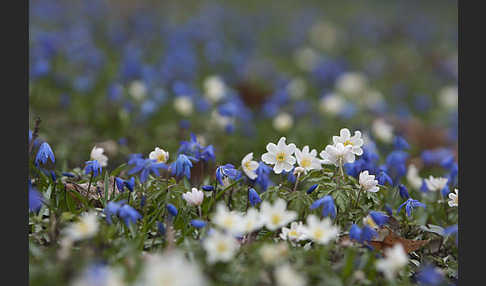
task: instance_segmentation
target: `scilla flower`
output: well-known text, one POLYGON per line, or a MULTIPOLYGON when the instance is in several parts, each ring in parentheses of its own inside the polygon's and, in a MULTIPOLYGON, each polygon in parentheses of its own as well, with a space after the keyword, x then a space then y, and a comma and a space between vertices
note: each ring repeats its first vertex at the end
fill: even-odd
POLYGON ((204 193, 196 188, 192 188, 191 192, 187 192, 183 194, 182 195, 183 199, 189 204, 194 206, 198 206, 202 204, 204 197, 204 193))
POLYGON ((256 192, 254 188, 250 188, 248 194, 248 196, 251 206, 255 206, 257 204, 261 203, 262 201, 260 197, 257 192, 256 192))
POLYGON ((328 244, 332 240, 336 238, 339 232, 338 227, 332 225, 330 218, 324 218, 323 220, 319 220, 315 215, 312 214, 307 217, 306 225, 303 226, 303 230, 306 239, 309 239, 319 244, 328 244))
POLYGON ((241 172, 236 169, 235 169, 234 165, 230 164, 226 164, 222 166, 219 166, 216 170, 216 178, 221 185, 224 187, 225 183, 222 179, 229 178, 235 180, 239 179, 241 175, 241 172))
POLYGON ((320 184, 313 184, 313 185, 309 187, 309 189, 305 192, 308 194, 310 194, 316 190, 319 185, 320 184))
POLYGON ((404 199, 408 199, 410 197, 407 189, 403 184, 399 184, 399 192, 400 196, 404 199))
POLYGON ((38 152, 35 159, 35 165, 39 167, 39 163, 46 164, 48 159, 49 159, 53 162, 51 163, 55 163, 55 158, 53 152, 51 148, 47 142, 43 142, 39 148, 38 152))
POLYGON ((375 180, 375 176, 373 175, 369 175, 369 173, 366 169, 366 171, 361 172, 359 176, 359 183, 363 190, 370 192, 377 192, 379 191, 378 182, 379 181, 375 180))
POLYGON ((135 222, 143 217, 142 216, 139 212, 129 205, 125 204, 118 211, 118 215, 124 222, 126 226, 128 226, 133 223, 137 223, 135 222))
POLYGON ((65 229, 65 233, 66 237, 72 241, 76 241, 90 238, 94 236, 98 232, 99 226, 96 213, 92 212, 88 213, 83 213, 78 221, 71 224, 65 229))
POLYGON ((402 245, 400 243, 396 243, 393 247, 385 249, 384 254, 385 252, 385 258, 377 260, 376 265, 377 270, 383 272, 385 276, 388 280, 393 280, 400 269, 407 265, 409 258, 405 252, 402 245))
POLYGON ((31 184, 29 180, 29 195, 28 193, 29 199, 29 211, 33 212, 37 212, 41 207, 42 206, 43 198, 41 194, 33 187, 32 188, 31 184))
POLYGON ((177 208, 172 204, 168 203, 166 206, 167 209, 170 216, 174 217, 177 216, 178 212, 177 208))
POLYGON ((261 205, 260 211, 262 216, 262 220, 264 224, 269 230, 273 231, 281 227, 286 225, 291 222, 297 218, 297 213, 294 211, 287 211, 286 208, 287 204, 285 200, 278 198, 272 206, 268 201, 264 201, 261 205))
POLYGON ((332 196, 328 195, 327 195, 317 200, 310 206, 311 211, 312 210, 321 206, 323 207, 322 210, 322 216, 326 217, 326 216, 330 215, 334 219, 336 215, 336 208, 332 196))
POLYGON ((458 189, 455 189, 453 194, 452 192, 448 194, 449 199, 448 203, 450 207, 457 207, 458 205, 458 189))
POLYGON ((320 155, 323 160, 322 161, 323 164, 332 164, 338 167, 340 167, 347 163, 353 163, 355 160, 355 155, 352 151, 351 145, 346 145, 339 143, 335 145, 327 145, 323 151, 321 151, 320 155))
POLYGON ((276 146, 274 143, 269 143, 266 148, 268 152, 263 154, 261 158, 263 162, 269 164, 274 165, 273 169, 276 174, 280 174, 284 170, 287 172, 291 171, 296 161, 295 157, 292 156, 296 150, 296 146, 292 143, 287 145, 285 137, 281 137, 276 146))
POLYGON ((371 211, 367 217, 365 219, 366 224, 374 228, 381 227, 382 227, 388 222, 389 218, 388 216, 381 212, 375 211, 371 211))
POLYGON ((314 170, 318 170, 322 169, 321 165, 321 161, 317 157, 317 152, 314 148, 313 150, 309 152, 309 146, 304 146, 304 147, 301 152, 297 147, 295 150, 295 156, 300 167, 304 169, 305 173, 307 173, 307 171, 314 170))
POLYGON ((363 150, 361 147, 364 143, 363 139, 361 137, 361 132, 359 131, 355 131, 355 133, 352 137, 349 129, 345 128, 344 128, 340 130, 340 136, 333 136, 333 141, 334 145, 341 143, 345 146, 351 146, 351 152, 359 156, 363 154, 363 150))
POLYGON ((102 173, 102 168, 100 164, 99 164, 97 160, 92 160, 94 161, 86 161, 85 174, 91 174, 95 177, 102 173))
POLYGON ((376 177, 378 184, 384 186, 386 184, 392 185, 393 183, 392 179, 391 178, 387 173, 386 171, 382 170, 380 170, 378 175, 376 177))
POLYGON ((206 226, 207 224, 207 222, 201 220, 195 219, 194 219, 190 221, 190 223, 193 227, 198 228, 202 228, 206 226))
POLYGON ((223 233, 217 230, 213 230, 207 238, 203 242, 203 247, 207 253, 207 259, 209 263, 213 263, 218 261, 227 262, 231 260, 237 251, 239 246, 237 241, 232 235, 223 233))
POLYGON ((158 147, 156 147, 154 151, 150 152, 149 157, 150 159, 155 160, 156 160, 157 163, 165 163, 168 161, 169 157, 169 152, 166 151, 158 147))
POLYGON ((122 272, 118 269, 114 269, 108 266, 100 264, 94 264, 85 269, 84 271, 71 282, 70 286, 85 286, 89 285, 94 286, 100 286, 109 285, 118 286, 122 286, 126 285, 123 279, 122 272))
POLYGON ((149 159, 141 159, 134 161, 135 167, 128 171, 127 175, 132 175, 136 173, 140 173, 140 179, 141 183, 143 183, 147 180, 150 173, 154 174, 156 176, 160 176, 159 169, 163 168, 164 169, 168 168, 166 167, 168 166, 162 163, 156 163, 156 160, 154 160, 147 158, 149 159))
POLYGON ((416 275, 416 279, 420 286, 421 285, 429 285, 431 286, 440 285, 444 279, 444 275, 439 268, 429 264, 426 265, 421 267, 419 271, 416 275))
POLYGON ((431 191, 441 191, 447 185, 448 179, 443 177, 440 177, 436 178, 432 176, 429 176, 429 178, 425 180, 426 185, 428 190, 431 191))
POLYGON ((410 217, 414 208, 419 207, 426 208, 426 206, 425 204, 420 202, 417 200, 410 198, 405 201, 405 202, 401 204, 397 210, 397 214, 399 213, 403 206, 405 206, 407 215, 408 216, 410 217))
POLYGON ((378 236, 378 233, 372 228, 366 224, 361 229, 358 225, 354 224, 353 224, 350 229, 349 234, 350 239, 352 239, 360 243, 363 243, 371 241, 374 237, 378 236))
POLYGON ((94 146, 92 150, 91 151, 90 156, 91 160, 97 160, 101 166, 101 167, 105 167, 107 166, 108 158, 107 156, 102 153, 104 153, 104 149, 99 147, 94 146))
POLYGON ((172 163, 170 168, 172 171, 172 175, 179 177, 185 176, 186 178, 190 179, 191 175, 190 169, 191 169, 193 165, 190 159, 192 157, 184 155, 185 154, 179 154, 179 155, 176 161, 172 163))
POLYGON ((254 161, 253 158, 253 153, 249 153, 242 159, 241 164, 242 168, 244 172, 251 180, 255 180, 258 176, 256 172, 257 169, 259 165, 258 162, 254 161))

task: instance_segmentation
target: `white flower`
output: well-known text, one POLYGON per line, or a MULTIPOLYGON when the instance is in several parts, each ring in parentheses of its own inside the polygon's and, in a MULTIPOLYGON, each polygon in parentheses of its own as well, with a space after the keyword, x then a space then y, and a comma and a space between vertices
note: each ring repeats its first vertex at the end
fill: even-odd
POLYGON ((322 49, 326 50, 330 50, 334 48, 338 42, 339 38, 339 32, 333 24, 328 22, 318 22, 312 26, 309 32, 310 41, 314 45, 322 49))
POLYGON ((303 230, 303 224, 300 220, 299 222, 292 222, 290 226, 290 228, 282 227, 282 232, 280 233, 280 237, 282 240, 299 241, 305 239, 305 236, 303 230))
POLYGON ((372 131, 374 136, 378 139, 386 143, 390 143, 392 140, 394 135, 393 134, 393 126, 390 125, 383 120, 383 119, 379 118, 379 119, 374 120, 372 124, 372 131))
POLYGON ((115 269, 109 266, 93 265, 84 270, 81 274, 74 279, 70 285, 73 286, 122 286, 126 285, 123 279, 120 269, 115 269))
POLYGON ((108 157, 107 156, 102 153, 104 153, 104 149, 103 148, 94 146, 90 154, 90 158, 93 160, 97 160, 100 165, 100 166, 105 167, 107 166, 108 157))
POLYGON ((165 252, 164 254, 152 254, 148 256, 144 265, 140 278, 135 285, 144 286, 204 286, 208 284, 199 266, 195 263, 188 261, 178 249, 165 252))
POLYGON ((280 243, 272 244, 268 244, 268 243, 264 245, 260 248, 259 253, 262 258, 263 262, 267 264, 275 264, 283 260, 288 254, 288 248, 287 243, 283 242, 278 242, 280 243))
POLYGON ((199 190, 196 188, 192 188, 191 192, 187 192, 183 194, 182 195, 183 199, 186 200, 187 203, 194 206, 198 206, 202 204, 204 197, 204 192, 199 190))
POLYGON ((291 115, 285 112, 282 112, 275 117, 273 121, 273 126, 276 130, 280 132, 284 132, 292 128, 293 124, 293 119, 291 115))
POLYGON ((332 115, 336 115, 343 111, 344 107, 345 107, 346 103, 345 99, 343 97, 333 93, 324 96, 320 99, 319 104, 319 108, 322 113, 328 113, 332 115))
POLYGON ((305 95, 307 88, 306 82, 301 78, 295 78, 290 81, 286 88, 291 97, 295 99, 299 99, 303 97, 305 95))
POLYGON ((98 232, 99 226, 96 213, 92 212, 88 213, 83 213, 80 218, 79 221, 72 223, 65 229, 65 233, 67 238, 73 241, 77 241, 92 238, 98 232))
POLYGON ((286 225, 291 222, 297 218, 297 213, 294 211, 287 211, 286 206, 287 204, 285 200, 278 198, 272 206, 268 201, 263 201, 261 205, 261 210, 260 210, 262 222, 269 230, 273 231, 281 227, 286 225))
POLYGON ((364 103, 369 109, 374 109, 380 107, 384 102, 383 95, 380 91, 371 89, 368 89, 363 97, 364 103))
POLYGON ((295 166, 293 173, 295 175, 303 174, 307 172, 306 171, 305 168, 304 168, 300 166, 296 167, 295 166))
POLYGON ((307 217, 307 224, 303 226, 303 231, 306 239, 310 239, 315 242, 321 244, 327 244, 332 240, 336 238, 339 232, 339 228, 332 225, 331 220, 327 217, 320 221, 315 215, 312 214, 307 217))
POLYGON ((213 75, 208 77, 204 80, 204 86, 205 94, 204 92, 205 97, 206 97, 214 103, 217 102, 222 99, 225 95, 226 90, 226 86, 223 80, 218 76, 213 75))
POLYGON ((422 181, 423 181, 419 174, 418 170, 416 166, 412 164, 410 164, 407 171, 406 177, 408 182, 414 189, 418 190, 420 189, 422 185, 422 181))
POLYGON ((309 47, 304 47, 297 50, 294 55, 294 58, 298 67, 305 71, 312 71, 317 65, 320 59, 320 57, 316 51, 309 47))
POLYGON ((302 151, 297 148, 295 150, 295 156, 300 167, 304 168, 305 172, 312 170, 318 170, 322 169, 321 162, 321 160, 317 158, 317 152, 314 148, 313 150, 309 152, 309 146, 304 146, 302 150, 302 151))
POLYGON ((216 208, 216 212, 213 217, 213 223, 220 228, 229 232, 232 234, 237 235, 241 234, 243 225, 242 223, 243 219, 240 214, 239 214, 234 211, 229 211, 225 205, 221 201, 216 208))
POLYGON ((138 80, 136 80, 131 82, 128 92, 134 99, 139 100, 143 99, 146 95, 147 89, 145 85, 142 81, 138 80))
POLYGON ((376 265, 377 270, 383 272, 386 278, 390 280, 394 279, 397 272, 402 268, 407 265, 408 261, 408 256, 405 252, 402 245, 400 243, 396 243, 393 247, 385 249, 384 253, 386 258, 377 260, 376 265))
POLYGON ((349 72, 343 74, 337 78, 335 86, 337 91, 347 95, 355 96, 364 91, 366 87, 367 83, 367 79, 363 74, 355 72, 349 72))
POLYGON ((455 189, 453 194, 451 191, 448 196, 450 200, 449 199, 448 203, 450 207, 458 207, 458 189, 455 189))
POLYGON ((252 180, 256 179, 258 176, 256 173, 256 171, 259 165, 257 161, 252 160, 253 158, 253 153, 249 153, 242 159, 241 164, 243 170, 246 175, 252 180))
POLYGON ((449 109, 457 109, 458 103, 458 90, 457 86, 447 86, 440 90, 439 97, 439 101, 442 106, 449 109))
POLYGON ((188 116, 192 114, 193 112, 194 106, 193 108, 193 103, 190 96, 177 96, 174 100, 174 107, 177 112, 184 116, 188 116))
POLYGON ((340 130, 340 136, 333 136, 333 141, 335 145, 339 143, 341 143, 345 146, 351 145, 352 149, 351 150, 354 154, 359 156, 363 154, 363 151, 361 147, 364 143, 363 139, 361 137, 361 132, 359 131, 355 131, 354 136, 351 137, 351 134, 349 130, 350 129, 344 128, 340 130))
POLYGON ((292 143, 288 145, 285 143, 286 139, 285 137, 281 137, 276 146, 274 143, 269 143, 266 147, 267 153, 264 153, 261 158, 263 162, 268 164, 275 165, 273 169, 276 174, 280 174, 284 169, 287 173, 292 169, 294 164, 296 163, 296 159, 291 155, 295 152, 296 146, 292 143))
POLYGON ((156 147, 154 151, 150 152, 149 157, 150 159, 158 161, 156 162, 158 163, 165 163, 168 161, 169 157, 169 152, 167 152, 164 150, 158 147, 156 147))
POLYGON ((280 266, 278 266, 275 270, 275 278, 278 286, 301 286, 306 285, 306 281, 305 277, 301 275, 293 269, 291 268, 289 264, 284 264, 280 266))
POLYGON ((432 176, 429 176, 429 178, 425 180, 426 185, 428 190, 433 191, 440 191, 447 185, 448 179, 443 177, 440 177, 436 178, 432 176))
POLYGON ((211 112, 211 117, 210 122, 211 124, 216 126, 221 129, 225 129, 226 128, 230 125, 234 123, 234 118, 226 116, 221 115, 218 110, 217 111, 216 109, 211 112))
POLYGON ((334 145, 327 145, 325 150, 321 151, 320 155, 323 160, 322 161, 323 164, 333 164, 336 166, 341 166, 346 163, 351 163, 355 161, 355 155, 352 151, 351 145, 345 145, 341 143, 334 145))
POLYGON ((231 235, 222 233, 214 229, 207 238, 203 241, 203 246, 207 253, 207 259, 209 263, 213 263, 219 261, 225 262, 230 261, 238 250, 239 245, 235 238, 231 235))
POLYGON ((366 171, 362 171, 359 176, 359 183, 362 188, 366 191, 371 192, 377 192, 379 191, 379 187, 377 186, 378 182, 379 181, 375 180, 375 176, 369 174, 368 170, 364 170, 366 171))
POLYGON ((259 229, 263 226, 263 225, 260 214, 258 210, 254 208, 250 208, 247 212, 242 218, 242 229, 244 233, 250 233, 259 229))

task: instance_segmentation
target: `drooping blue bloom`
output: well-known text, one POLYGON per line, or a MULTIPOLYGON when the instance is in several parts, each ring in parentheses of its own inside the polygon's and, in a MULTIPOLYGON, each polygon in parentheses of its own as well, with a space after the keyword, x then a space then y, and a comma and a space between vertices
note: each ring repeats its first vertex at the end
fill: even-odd
POLYGON ((451 166, 450 171, 450 172, 448 176, 448 184, 450 184, 452 186, 456 186, 457 182, 458 169, 458 165, 455 163, 451 166))
POLYGON ((214 147, 211 145, 204 147, 198 142, 196 137, 192 132, 190 141, 182 141, 178 153, 187 155, 188 157, 195 158, 192 160, 197 161, 201 160, 206 162, 215 160, 214 147))
POLYGON ((398 214, 403 206, 405 206, 407 215, 408 216, 410 217, 412 213, 412 210, 417 207, 421 207, 426 208, 426 206, 425 204, 420 202, 417 200, 410 198, 405 201, 405 202, 401 204, 397 210, 397 214, 398 214))
POLYGON ((392 216, 393 212, 392 207, 391 209, 390 205, 386 204, 384 206, 385 210, 389 216, 392 216))
POLYGON ((68 177, 72 177, 70 178, 76 177, 76 175, 72 173, 68 172, 63 172, 62 175, 68 177))
POLYGON ((400 196, 404 199, 408 199, 410 197, 407 189, 405 185, 401 184, 399 184, 398 189, 399 187, 399 192, 400 196))
POLYGON ((172 175, 179 177, 185 176, 186 178, 190 179, 191 174, 190 170, 193 165, 190 159, 191 158, 195 161, 195 158, 191 157, 189 157, 183 154, 179 154, 176 161, 171 164, 172 175))
POLYGON ((450 192, 450 190, 447 184, 441 191, 441 195, 444 197, 447 197, 450 192))
POLYGON ((104 211, 106 217, 106 221, 110 224, 112 223, 112 216, 118 216, 118 213, 123 204, 127 201, 123 200, 122 201, 114 202, 107 202, 109 203, 105 206, 104 211))
POLYGON ((394 148, 398 150, 406 150, 410 149, 410 146, 406 140, 401 136, 395 136, 393 143, 394 148))
POLYGON ((39 148, 38 152, 35 159, 35 165, 39 167, 39 163, 46 164, 48 159, 49 159, 53 162, 51 163, 55 163, 55 158, 53 152, 51 148, 47 142, 43 142, 39 148))
POLYGON ((178 212, 177 208, 172 204, 168 203, 166 206, 167 209, 170 215, 173 217, 177 216, 178 212))
POLYGON ((124 187, 125 185, 124 180, 118 177, 115 177, 115 182, 117 187, 120 192, 123 192, 124 191, 124 187))
POLYGON ((421 154, 421 158, 423 162, 426 166, 432 165, 439 164, 445 159, 450 157, 454 155, 452 151, 446 148, 437 148, 439 149, 429 150, 424 150, 421 154))
POLYGON ((324 217, 329 215, 333 218, 335 218, 336 214, 336 208, 332 196, 328 195, 325 196, 315 201, 310 207, 311 210, 315 209, 322 206, 322 214, 324 217))
POLYGON ((346 163, 344 166, 347 174, 357 178, 362 171, 367 170, 371 174, 376 174, 379 172, 379 168, 377 164, 380 156, 376 152, 376 148, 372 142, 366 145, 368 146, 363 147, 363 153, 361 157, 356 160, 352 163, 346 163))
POLYGON ((132 177, 128 180, 124 180, 124 186, 128 188, 130 192, 133 192, 135 184, 135 177, 132 177))
POLYGON ((234 165, 230 164, 224 164, 226 165, 219 166, 216 170, 216 177, 219 184, 224 185, 223 179, 226 177, 231 178, 229 179, 235 180, 239 179, 241 176, 241 172, 236 169, 235 169, 234 165))
POLYGON ((456 224, 445 228, 444 231, 444 235, 446 235, 447 236, 458 232, 458 225, 456 224))
POLYGON ((359 241, 361 240, 361 235, 362 231, 360 227, 358 226, 359 225, 353 224, 350 229, 349 233, 349 237, 354 240, 359 241))
POLYGON ((145 206, 146 202, 146 196, 144 195, 141 196, 140 207, 143 208, 145 206))
POLYGON ((135 159, 131 162, 133 162, 135 166, 130 170, 128 171, 127 175, 132 175, 136 173, 140 173, 140 179, 141 183, 143 183, 147 180, 150 173, 154 174, 156 176, 160 176, 159 169, 167 169, 167 165, 163 163, 155 163, 158 161, 151 159, 135 159))
POLYGON ((249 191, 248 196, 251 206, 255 206, 257 204, 261 203, 262 201, 259 195, 254 188, 250 188, 249 191))
POLYGON ((454 155, 451 155, 443 159, 440 163, 440 164, 443 168, 448 169, 448 170, 452 168, 452 167, 455 163, 455 159, 454 155))
POLYGON ((255 181, 262 189, 264 191, 268 190, 267 189, 272 183, 270 179, 270 174, 272 170, 272 168, 264 163, 260 161, 257 169, 256 172, 258 176, 255 181))
POLYGON ((54 181, 52 182, 56 182, 57 178, 57 177, 55 172, 51 170, 50 173, 51 179, 54 181))
POLYGON ((101 166, 97 160, 94 160, 90 161, 86 161, 85 173, 86 175, 91 174, 94 176, 92 177, 96 177, 102 173, 102 168, 101 166))
POLYGON ((421 285, 428 285, 433 286, 441 284, 444 279, 442 272, 439 271, 438 268, 432 265, 428 264, 428 265, 423 266, 416 275, 416 279, 420 286, 421 285))
POLYGON ((291 183, 292 184, 294 184, 296 180, 296 176, 294 174, 294 169, 296 168, 291 168, 293 169, 288 172, 284 171, 282 173, 283 175, 287 175, 287 181, 291 183))
POLYGON ((165 234, 165 230, 166 231, 165 227, 163 223, 158 221, 157 223, 157 227, 158 233, 162 236, 166 235, 165 234))
POLYGON ((203 148, 203 149, 200 156, 201 159, 206 162, 210 161, 214 161, 215 160, 214 147, 211 145, 208 146, 203 148))
POLYGON ((138 153, 134 153, 136 154, 130 154, 129 157, 128 164, 131 165, 138 165, 138 161, 143 160, 143 155, 138 153))
POLYGON ((376 178, 378 182, 378 184, 383 186, 388 183, 390 185, 394 184, 391 178, 387 173, 386 171, 382 170, 380 170, 380 171, 376 178))
POLYGON ((207 224, 207 222, 200 220, 196 219, 192 219, 190 223, 193 227, 198 228, 202 228, 206 226, 207 224))
POLYGON ((395 187, 397 185, 401 177, 403 177, 406 173, 407 169, 406 165, 406 161, 409 155, 405 152, 400 150, 395 150, 390 153, 387 157, 385 162, 387 172, 390 176, 392 178, 393 184, 395 187))
POLYGON ((368 242, 378 235, 376 231, 372 228, 366 225, 361 228, 357 225, 353 224, 350 229, 349 233, 349 237, 354 240, 360 243, 368 242))
POLYGON ((422 184, 420 188, 420 191, 424 192, 428 192, 428 188, 426 183, 424 179, 422 180, 422 184))
POLYGON ((322 198, 321 198, 313 202, 310 207, 310 210, 314 210, 314 209, 318 208, 323 205, 324 201, 324 197, 322 198))
POLYGON ((214 191, 214 187, 211 185, 204 185, 200 188, 202 188, 202 190, 207 191, 214 191))
POLYGON ((39 193, 35 187, 32 187, 30 181, 29 184, 29 195, 28 193, 29 199, 29 211, 34 212, 38 212, 41 207, 43 202, 43 198, 41 194, 39 193))
POLYGON ((376 224, 381 227, 387 223, 389 219, 389 217, 383 213, 382 212, 374 211, 370 211, 369 215, 375 223, 376 224))
POLYGON ((305 192, 308 194, 310 194, 316 190, 319 184, 315 184, 311 186, 310 186, 308 190, 305 192))
POLYGON ((137 220, 142 218, 142 215, 136 210, 132 207, 127 204, 124 204, 118 211, 118 215, 124 222, 126 226, 128 226, 133 223, 136 223, 137 220))

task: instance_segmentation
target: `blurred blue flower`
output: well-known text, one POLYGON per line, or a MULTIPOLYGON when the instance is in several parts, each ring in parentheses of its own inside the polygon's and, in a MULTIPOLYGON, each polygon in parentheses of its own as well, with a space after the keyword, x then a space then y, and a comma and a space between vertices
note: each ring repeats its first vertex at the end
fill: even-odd
POLYGON ((248 196, 251 206, 255 206, 257 204, 261 203, 262 201, 259 195, 255 190, 254 188, 250 188, 248 194, 248 196))
POLYGON ((29 195, 28 193, 29 199, 29 211, 34 212, 38 212, 41 207, 43 202, 43 198, 41 194, 39 193, 35 187, 31 186, 31 184, 29 181, 29 195))
POLYGON ((193 227, 198 228, 202 228, 206 226, 207 224, 207 222, 201 220, 195 219, 194 219, 190 221, 190 223, 193 227))
POLYGON ((444 279, 442 272, 439 271, 437 267, 436 267, 432 265, 428 264, 426 265, 421 267, 417 274, 416 275, 416 279, 420 286, 421 285, 428 285, 433 286, 441 284, 444 279))
POLYGON ((311 194, 318 186, 320 184, 313 184, 313 185, 309 187, 309 188, 306 192, 307 194, 311 194))
POLYGON ((357 225, 353 224, 350 229, 349 233, 349 237, 354 240, 360 243, 363 243, 371 241, 372 239, 378 235, 376 231, 370 227, 366 225, 361 228, 357 225))
POLYGON ((100 164, 99 164, 97 160, 93 160, 91 161, 86 161, 85 173, 86 175, 91 174, 94 176, 92 177, 96 177, 102 173, 102 168, 100 164))
POLYGON ((417 200, 410 198, 405 201, 405 202, 401 204, 397 210, 397 214, 399 213, 403 206, 405 206, 407 215, 408 216, 410 217, 412 213, 412 210, 417 207, 421 207, 426 208, 426 206, 425 204, 420 202, 417 200))
POLYGON ((332 196, 328 195, 325 196, 313 202, 310 207, 311 210, 318 208, 322 206, 322 216, 326 217, 330 215, 333 219, 336 215, 336 208, 332 196))
POLYGON ((53 152, 51 148, 47 142, 43 142, 40 146, 37 154, 35 160, 35 165, 39 167, 39 163, 46 164, 47 160, 49 159, 53 162, 51 163, 55 163, 55 158, 53 152))
POLYGON ((259 185, 262 189, 264 191, 266 191, 268 187, 269 186, 273 184, 270 179, 270 174, 273 169, 271 167, 260 161, 257 169, 256 172, 258 176, 255 181, 255 183, 259 185))
POLYGON ((406 140, 401 136, 395 136, 393 143, 394 148, 398 150, 406 150, 410 149, 410 146, 406 140))
POLYGON ((399 184, 398 189, 399 187, 399 192, 400 196, 404 199, 408 199, 410 197, 407 189, 405 185, 401 184, 399 184))
POLYGON ((136 221, 142 218, 142 215, 136 210, 132 207, 127 204, 124 204, 118 211, 118 215, 124 222, 126 226, 128 226, 133 223, 136 223, 136 221))
POLYGON ((108 203, 105 207, 103 211, 104 212, 106 217, 106 221, 110 224, 112 223, 112 216, 118 216, 118 213, 122 205, 127 201, 123 200, 122 201, 114 202, 113 201, 109 202, 108 203))
POLYGON ((432 165, 439 164, 445 159, 450 157, 454 155, 452 151, 446 148, 437 148, 439 149, 429 150, 424 150, 421 154, 421 158, 423 162, 426 166, 432 165))
POLYGON ((388 222, 389 218, 388 216, 381 212, 375 211, 370 211, 369 216, 370 214, 371 219, 380 227, 384 226, 387 222, 388 222))
POLYGON ((172 204, 168 203, 166 206, 167 209, 169 214, 173 217, 177 216, 178 212, 177 208, 172 204))
POLYGON ((387 173, 386 171, 382 170, 381 169, 376 178, 378 182, 379 185, 384 185, 388 183, 390 185, 394 184, 393 183, 392 179, 390 177, 387 173))
POLYGON ((133 158, 133 161, 131 158, 131 160, 134 166, 135 165, 132 169, 127 172, 128 175, 132 175, 136 173, 140 173, 140 179, 141 183, 143 183, 147 180, 150 173, 154 174, 156 176, 160 176, 159 169, 167 169, 167 165, 163 163, 155 163, 158 161, 151 159, 147 159, 133 158))
POLYGON ((162 236, 164 236, 166 231, 165 227, 163 223, 158 221, 157 224, 157 229, 158 233, 162 236))

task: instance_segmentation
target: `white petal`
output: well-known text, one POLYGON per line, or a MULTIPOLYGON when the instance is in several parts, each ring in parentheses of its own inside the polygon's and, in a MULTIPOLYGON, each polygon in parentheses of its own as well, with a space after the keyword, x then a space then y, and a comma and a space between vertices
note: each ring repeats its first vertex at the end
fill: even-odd
POLYGON ((282 173, 282 172, 284 168, 284 164, 280 162, 276 164, 275 165, 273 169, 276 174, 278 174, 282 173))
POLYGON ((263 162, 267 163, 268 164, 275 164, 276 162, 276 158, 273 154, 269 153, 264 153, 261 158, 263 162))
POLYGON ((268 145, 267 143, 266 150, 271 153, 276 153, 278 150, 277 146, 273 143, 269 143, 268 145))

